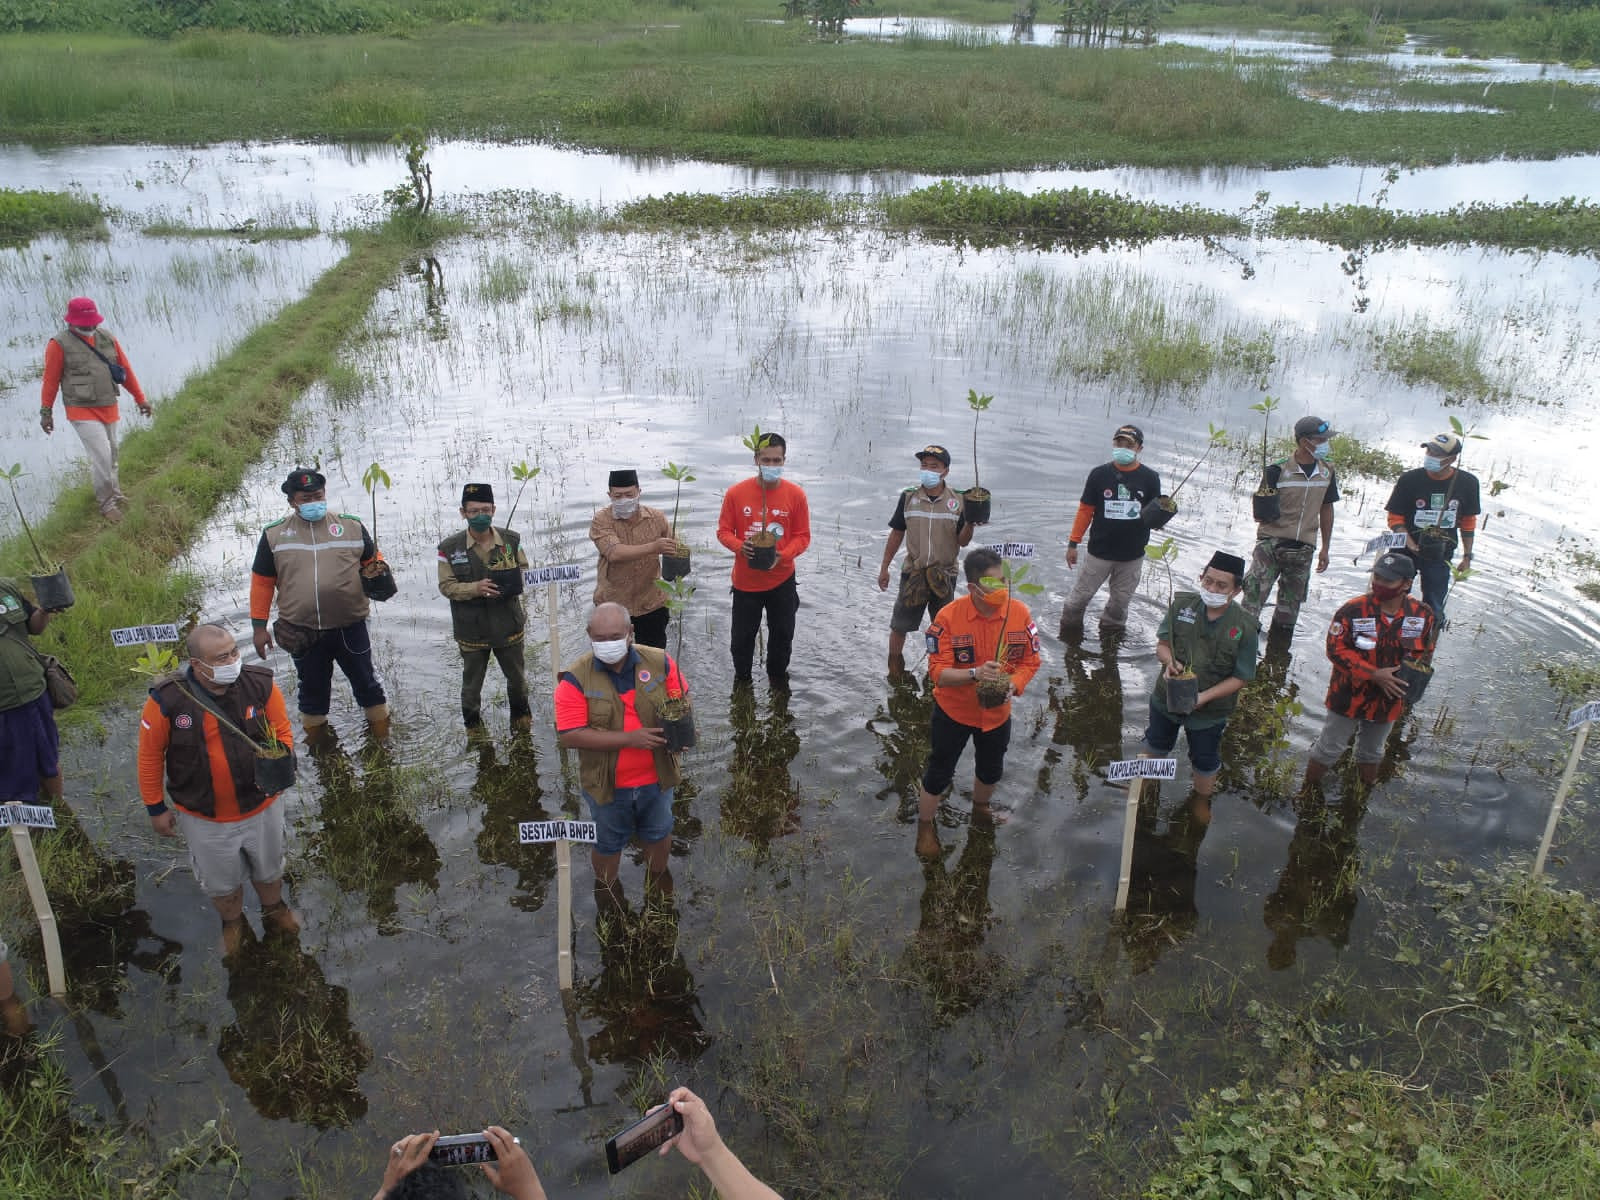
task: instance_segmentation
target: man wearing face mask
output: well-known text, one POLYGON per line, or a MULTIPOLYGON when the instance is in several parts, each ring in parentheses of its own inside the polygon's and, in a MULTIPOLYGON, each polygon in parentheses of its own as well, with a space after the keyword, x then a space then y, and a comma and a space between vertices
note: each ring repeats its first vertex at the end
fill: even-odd
POLYGON ((101 513, 109 522, 120 522, 126 501, 118 479, 119 388, 125 388, 134 399, 140 413, 147 417, 153 412, 120 344, 103 325, 103 319, 92 298, 80 297, 70 300, 63 318, 65 328, 46 343, 39 424, 46 435, 54 433, 53 407, 59 391, 68 419, 88 454, 92 486, 101 513))
POLYGON ((756 475, 730 486, 722 504, 717 533, 719 542, 735 554, 732 572, 733 597, 731 643, 735 686, 751 683, 755 641, 765 612, 768 628, 766 669, 773 687, 785 690, 789 683, 788 673, 799 601, 795 578, 795 561, 811 544, 808 503, 803 489, 783 479, 787 444, 779 434, 767 433, 755 455, 756 475), (753 538, 764 531, 777 537, 775 565, 765 568, 756 565, 760 560, 753 538))
POLYGON ((670 612, 665 605, 666 596, 656 583, 660 576, 660 556, 676 552, 669 522, 663 513, 640 502, 641 491, 636 469, 611 470, 608 480, 609 507, 596 512, 588 533, 599 554, 594 603, 615 602, 626 608, 632 619, 636 643, 665 649, 670 612))
POLYGON ((931 621, 954 596, 959 551, 971 541, 974 527, 966 522, 961 496, 945 485, 952 458, 945 446, 930 444, 917 453, 920 469, 918 486, 902 491, 889 523, 890 529, 877 581, 881 590, 888 590, 891 564, 903 543, 907 551, 892 617, 888 661, 891 672, 904 671, 903 649, 907 634, 920 628, 925 609, 931 621))
POLYGON ((334 665, 338 665, 349 681, 375 739, 388 738, 390 719, 386 696, 374 663, 367 620, 371 605, 362 585, 362 568, 382 559, 373 540, 357 515, 328 513, 324 476, 315 470, 295 468, 280 487, 294 512, 264 528, 253 563, 249 604, 255 649, 261 659, 278 643, 293 656, 299 677, 298 707, 307 738, 313 744, 326 733, 334 665), (275 592, 280 618, 270 632, 267 627, 275 592))
POLYGON ((1263 486, 1277 490, 1281 514, 1276 521, 1260 524, 1241 603, 1245 611, 1257 617, 1276 583, 1277 599, 1270 632, 1285 639, 1293 632, 1301 606, 1308 593, 1314 555, 1317 574, 1327 570, 1335 504, 1340 498, 1334 472, 1326 461, 1331 449, 1332 430, 1328 422, 1315 416, 1302 417, 1294 426, 1295 446, 1292 456, 1266 467, 1263 486))
POLYGON ((945 606, 926 631, 929 679, 935 684, 930 730, 930 755, 920 788, 916 854, 926 858, 939 856, 940 847, 934 822, 941 796, 951 787, 955 770, 969 740, 974 745, 973 820, 995 822, 990 799, 1003 774, 1004 757, 1009 743, 1011 697, 1020 696, 1040 665, 1038 633, 1026 604, 1009 596, 1001 556, 985 546, 969 551, 962 563, 969 594, 945 606), (1003 685, 1004 702, 990 708, 979 702, 979 688, 982 684, 1003 685))
POLYGON ((461 702, 464 725, 469 732, 482 728, 481 693, 492 653, 506 677, 512 731, 532 730, 524 648, 525 607, 520 594, 505 596, 490 575, 491 569, 527 570, 528 563, 515 530, 494 528, 495 503, 491 485, 484 483, 464 484, 460 512, 468 527, 438 543, 438 588, 450 602, 453 633, 464 659, 461 702))
POLYGON ((243 932, 243 888, 247 878, 258 895, 266 925, 289 932, 299 928, 298 918, 283 900, 284 818, 278 795, 265 795, 255 781, 256 745, 275 741, 292 748, 293 733, 282 695, 267 667, 243 665, 232 634, 216 624, 201 624, 187 637, 188 667, 154 682, 141 715, 138 755, 140 791, 154 831, 162 837, 184 836, 196 880, 222 919, 224 953, 236 950, 243 932))
POLYGON ((1237 702, 1237 693, 1255 676, 1258 641, 1258 622, 1237 603, 1246 567, 1242 557, 1217 550, 1200 577, 1198 592, 1177 592, 1158 629, 1157 657, 1164 671, 1156 680, 1149 701, 1149 724, 1144 736, 1143 752, 1153 757, 1166 757, 1174 751, 1180 730, 1186 737, 1197 804, 1194 811, 1198 820, 1209 821, 1209 803, 1221 765, 1220 746, 1228 719, 1237 702), (1165 678, 1182 678, 1189 671, 1198 679, 1198 697, 1192 713, 1174 715, 1167 706, 1165 678))
POLYGON ((673 790, 680 778, 676 758, 667 752, 658 714, 661 702, 669 697, 687 697, 687 685, 676 664, 664 649, 636 645, 627 610, 615 602, 596 605, 587 624, 592 649, 563 670, 555 690, 555 718, 560 746, 579 751, 580 784, 598 831, 592 858, 598 901, 621 902, 617 879, 621 853, 635 836, 643 844, 648 884, 670 893, 672 882, 668 868, 673 824, 673 790))
POLYGON ((1374 565, 1368 593, 1346 603, 1334 614, 1325 645, 1332 665, 1325 724, 1311 750, 1305 777, 1306 787, 1317 783, 1337 760, 1353 737, 1356 743, 1355 758, 1361 780, 1369 786, 1375 783, 1389 732, 1405 708, 1406 685, 1396 671, 1409 658, 1425 663, 1431 658, 1436 624, 1435 612, 1409 595, 1417 567, 1411 558, 1397 551, 1383 554, 1374 565))
POLYGON ((1422 444, 1425 465, 1401 474, 1386 505, 1390 529, 1406 531, 1408 552, 1416 559, 1422 585, 1422 602, 1430 607, 1441 627, 1445 619, 1445 604, 1452 577, 1452 564, 1458 541, 1462 550, 1459 570, 1470 570, 1475 535, 1481 510, 1479 479, 1456 466, 1463 447, 1462 439, 1452 431, 1435 435, 1422 444))
POLYGON ((1159 474, 1139 461, 1145 438, 1140 427, 1127 423, 1114 431, 1110 461, 1094 468, 1088 475, 1069 537, 1065 561, 1077 573, 1061 617, 1061 637, 1065 638, 1081 631, 1086 607, 1101 586, 1109 583, 1108 599, 1100 621, 1102 629, 1120 630, 1125 627, 1129 605, 1140 579, 1151 528, 1141 519, 1142 505, 1162 494, 1159 474), (1080 568, 1080 545, 1086 532, 1090 537, 1085 562, 1080 568))

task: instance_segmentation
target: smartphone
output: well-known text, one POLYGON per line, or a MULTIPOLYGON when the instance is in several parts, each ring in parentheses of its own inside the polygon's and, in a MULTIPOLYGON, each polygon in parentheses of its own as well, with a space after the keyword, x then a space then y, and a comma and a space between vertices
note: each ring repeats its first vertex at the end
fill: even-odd
POLYGON ((607 1140, 605 1147, 607 1164, 611 1174, 617 1174, 624 1168, 681 1133, 684 1127, 683 1116, 667 1103, 607 1140))
MULTIPOLYGON (((497 1153, 493 1145, 483 1133, 447 1135, 439 1137, 429 1152, 429 1161, 442 1166, 462 1166, 478 1164, 497 1160, 497 1153)), ((520 1138, 513 1138, 514 1142, 520 1143, 520 1138)))

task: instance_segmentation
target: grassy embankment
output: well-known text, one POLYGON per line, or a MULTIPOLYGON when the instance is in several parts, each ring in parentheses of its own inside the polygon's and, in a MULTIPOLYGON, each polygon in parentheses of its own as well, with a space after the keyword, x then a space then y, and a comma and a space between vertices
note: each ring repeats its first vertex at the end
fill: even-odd
MULTIPOLYGON (((65 717, 92 721, 98 705, 128 689, 128 661, 109 652, 107 629, 175 617, 192 609, 197 593, 196 581, 170 569, 219 502, 239 486, 248 467, 276 434, 303 390, 333 367, 337 348, 368 314, 377 290, 396 273, 402 255, 441 227, 398 217, 379 229, 351 234, 349 254, 320 278, 305 298, 285 308, 275 320, 253 331, 218 363, 194 376, 157 408, 152 428, 130 431, 123 444, 119 476, 130 503, 125 522, 113 528, 100 519, 87 483, 58 493, 47 517, 36 526, 36 536, 49 558, 66 562, 78 600, 73 608, 55 619, 43 642, 72 665, 84 697, 65 717)), ((0 573, 22 577, 38 565, 20 534, 0 546, 0 573)), ((47 480, 31 479, 25 485, 50 486, 47 480)))
POLYGON ((29 191, 0 188, 0 247, 23 245, 35 237, 48 233, 59 233, 74 237, 100 237, 106 234, 105 211, 97 201, 73 193, 29 191))
MULTIPOLYGON (((1495 86, 1491 112, 1343 111, 1299 97, 1288 69, 1258 68, 1242 74, 1218 56, 1176 48, 1101 51, 919 41, 910 44, 820 43, 801 27, 752 24, 741 14, 681 14, 678 28, 588 24, 428 27, 409 37, 271 37, 207 32, 169 41, 95 35, 0 38, 0 125, 28 141, 216 141, 238 138, 382 139, 411 124, 435 136, 539 137, 613 149, 780 165, 968 171, 1046 163, 1172 165, 1433 162, 1588 152, 1594 147, 1591 91, 1534 84, 1495 86)), ((1480 86, 1407 84, 1408 100, 1484 103, 1480 86)))

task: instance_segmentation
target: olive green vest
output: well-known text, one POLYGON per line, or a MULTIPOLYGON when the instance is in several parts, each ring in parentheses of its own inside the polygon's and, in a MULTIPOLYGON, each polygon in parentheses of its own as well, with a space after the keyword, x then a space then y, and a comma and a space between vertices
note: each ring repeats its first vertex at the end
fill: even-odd
MULTIPOLYGON (((498 648, 515 644, 523 639, 526 617, 522 596, 509 597, 479 597, 464 601, 451 599, 450 604, 454 638, 464 649, 498 648)), ((490 577, 486 562, 472 549, 469 530, 463 530, 439 542, 438 549, 458 582, 474 582, 490 577)), ((508 529, 497 529, 512 563, 518 562, 520 551, 520 535, 508 529)))
POLYGON ((13 583, 0 579, 0 711, 10 710, 35 701, 45 691, 45 675, 43 666, 28 640, 26 625, 27 617, 22 594, 13 583))
MULTIPOLYGON (((1215 621, 1210 621, 1203 601, 1196 592, 1178 592, 1170 606, 1169 641, 1175 657, 1197 676, 1199 690, 1204 691, 1233 676, 1240 642, 1257 635, 1258 622, 1234 601, 1229 604, 1215 621), (1192 621, 1180 620, 1186 614, 1194 616, 1192 621)), ((1188 723, 1197 727, 1212 725, 1226 719, 1236 706, 1239 692, 1211 701, 1189 718, 1188 723)), ((1157 706, 1165 713, 1164 688, 1158 673, 1152 695, 1157 706)))
MULTIPOLYGON (((624 705, 607 671, 595 661, 591 652, 565 668, 578 682, 588 706, 588 728, 620 732, 624 726, 624 705)), ((649 672, 650 678, 642 682, 635 674, 635 709, 642 726, 648 728, 660 725, 656 706, 666 698, 667 656, 663 649, 636 645, 634 649, 640 657, 639 667, 649 672)), ((581 789, 599 805, 609 804, 613 795, 617 750, 579 750, 581 789)), ((653 754, 658 783, 663 788, 675 787, 681 777, 674 757, 660 747, 653 754)))
MULTIPOLYGON (((107 407, 117 404, 118 388, 112 379, 109 366, 97 356, 71 327, 66 327, 55 339, 63 350, 63 369, 61 383, 61 393, 65 403, 81 407, 107 407)), ((92 337, 95 349, 110 362, 117 362, 114 338, 102 327, 95 330, 92 337)))

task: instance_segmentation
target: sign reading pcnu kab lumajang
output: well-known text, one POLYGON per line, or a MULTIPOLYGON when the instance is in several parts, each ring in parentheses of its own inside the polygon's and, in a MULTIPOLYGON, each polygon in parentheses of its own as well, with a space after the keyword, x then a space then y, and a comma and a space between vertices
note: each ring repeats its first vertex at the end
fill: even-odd
POLYGON ((1034 543, 1028 542, 1006 542, 990 544, 987 548, 1000 555, 1003 559, 1024 560, 1030 560, 1036 558, 1036 547, 1034 543))
POLYGON ((592 843, 596 841, 596 824, 590 821, 555 820, 526 822, 519 823, 519 843, 524 844, 552 842, 562 840, 586 842, 592 843))
POLYGON ((534 586, 539 584, 580 582, 582 577, 582 565, 577 563, 566 563, 530 568, 524 571, 524 581, 526 586, 534 586))
POLYGON ((1600 721, 1600 701, 1591 701, 1575 711, 1572 716, 1567 727, 1568 732, 1574 730, 1587 723, 1600 721))
POLYGON ((177 624, 155 624, 113 629, 110 635, 115 646, 122 647, 151 643, 176 642, 180 640, 177 624))
POLYGON ((1138 778, 1148 778, 1168 780, 1176 778, 1177 759, 1173 758, 1134 758, 1136 759, 1115 761, 1108 764, 1106 775, 1107 782, 1126 782, 1138 778))
POLYGON ((0 805, 0 828, 6 828, 14 825, 53 829, 57 827, 54 811, 48 806, 36 806, 12 804, 0 805))

